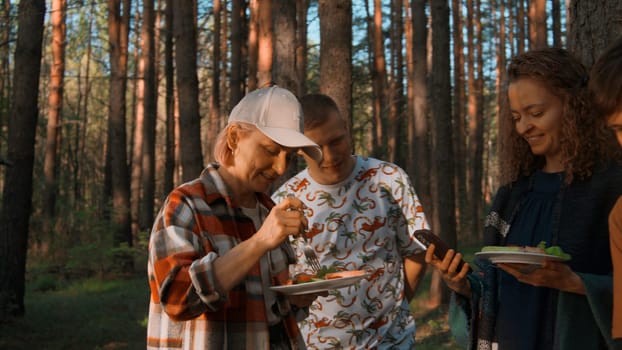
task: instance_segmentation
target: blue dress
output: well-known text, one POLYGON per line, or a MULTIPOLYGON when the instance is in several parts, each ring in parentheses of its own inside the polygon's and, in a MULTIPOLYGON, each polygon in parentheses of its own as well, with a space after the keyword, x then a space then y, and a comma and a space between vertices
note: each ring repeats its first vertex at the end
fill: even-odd
MULTIPOLYGON (((498 311, 496 323, 496 335, 499 348, 504 350, 549 349, 553 348, 554 321, 552 312, 542 312, 555 306, 555 294, 550 288, 536 287, 522 283, 512 276, 499 269, 499 286, 498 311)), ((555 204, 560 191, 563 177, 563 173, 546 173, 538 171, 534 174, 532 190, 526 194, 511 224, 505 245, 534 246, 543 241, 547 242, 547 246, 551 245, 553 225, 552 221, 555 204)))

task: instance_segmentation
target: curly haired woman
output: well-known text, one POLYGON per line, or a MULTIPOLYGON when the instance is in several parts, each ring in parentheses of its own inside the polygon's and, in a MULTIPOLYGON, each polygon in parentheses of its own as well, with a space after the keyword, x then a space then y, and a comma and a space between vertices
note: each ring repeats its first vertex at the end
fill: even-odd
MULTIPOLYGON (((622 192, 622 167, 618 166, 619 152, 612 133, 595 113, 591 96, 587 87, 588 77, 585 67, 564 49, 546 48, 521 54, 513 58, 508 67, 507 111, 500 117, 512 122, 500 137, 504 152, 500 158, 502 183, 506 184, 499 189, 485 222, 484 245, 509 246, 535 246, 543 240, 547 246, 559 246, 572 257, 566 262, 548 260, 528 270, 524 264, 492 264, 487 261, 476 261, 480 268, 478 273, 468 273, 468 264, 458 272, 459 255, 452 251, 442 261, 433 257, 433 249, 427 250, 426 261, 438 269, 448 286, 456 292, 451 321, 465 320, 470 348, 485 349, 612 349, 611 327, 605 325, 611 321, 611 298, 612 288, 612 266, 609 247, 608 213, 622 192)), ((455 333, 464 328, 452 327, 455 333)))

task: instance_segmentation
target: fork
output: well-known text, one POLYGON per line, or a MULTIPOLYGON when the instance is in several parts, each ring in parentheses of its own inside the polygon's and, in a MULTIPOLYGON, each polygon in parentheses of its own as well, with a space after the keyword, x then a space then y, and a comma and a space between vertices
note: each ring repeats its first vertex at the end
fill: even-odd
POLYGON ((309 243, 306 233, 308 232, 304 229, 298 234, 303 237, 304 242, 303 247, 303 252, 306 258, 306 261, 315 273, 316 273, 321 269, 321 265, 317 256, 313 248, 309 243))
MULTIPOLYGON (((309 243, 307 235, 307 230, 302 227, 297 235, 302 237, 304 241, 303 248, 303 252, 306 258, 306 261, 314 272, 315 273, 321 270, 321 265, 317 256, 313 248, 309 243)), ((297 210, 304 214, 303 210, 297 208, 291 207, 286 210, 297 210)), ((291 197, 295 197, 291 193, 286 196, 291 197)))

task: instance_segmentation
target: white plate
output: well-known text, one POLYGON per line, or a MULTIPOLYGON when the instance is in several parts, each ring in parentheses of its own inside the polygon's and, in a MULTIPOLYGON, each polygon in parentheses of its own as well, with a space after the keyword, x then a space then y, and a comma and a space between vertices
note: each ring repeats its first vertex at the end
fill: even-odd
POLYGON ((270 289, 287 295, 294 295, 314 293, 330 290, 346 287, 355 284, 364 278, 368 277, 370 273, 361 270, 361 274, 353 276, 332 279, 288 285, 276 286, 269 287, 270 289))
POLYGON ((484 252, 479 252, 475 253, 476 257, 489 260, 493 263, 517 263, 535 265, 543 265, 545 260, 558 261, 564 261, 569 260, 556 256, 543 253, 514 251, 488 251, 484 252))

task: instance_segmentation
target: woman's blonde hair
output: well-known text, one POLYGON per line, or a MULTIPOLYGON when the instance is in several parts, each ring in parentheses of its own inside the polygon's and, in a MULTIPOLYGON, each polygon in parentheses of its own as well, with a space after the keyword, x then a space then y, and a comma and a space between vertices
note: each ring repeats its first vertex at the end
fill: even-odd
POLYGON ((227 162, 233 154, 233 149, 231 149, 228 140, 229 135, 233 127, 236 127, 239 132, 244 133, 248 133, 253 132, 257 128, 253 125, 248 123, 240 122, 230 122, 218 135, 214 144, 213 155, 216 162, 220 164, 226 164, 227 162))

